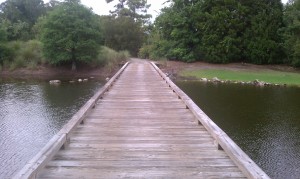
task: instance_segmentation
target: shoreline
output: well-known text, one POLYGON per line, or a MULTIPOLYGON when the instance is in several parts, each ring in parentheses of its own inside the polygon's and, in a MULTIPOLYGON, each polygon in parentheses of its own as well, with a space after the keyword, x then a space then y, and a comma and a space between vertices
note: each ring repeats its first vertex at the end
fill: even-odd
POLYGON ((202 62, 186 63, 175 61, 166 61, 162 62, 158 62, 160 67, 170 78, 174 80, 185 81, 198 81, 208 83, 237 84, 246 85, 265 86, 300 87, 300 70, 289 66, 283 65, 258 65, 243 63, 217 64, 213 64, 202 62), (235 80, 237 79, 244 79, 242 80, 235 80), (245 77, 245 74, 249 76, 245 77), (244 76, 242 78, 239 76, 244 76), (229 73, 230 75, 226 74, 229 73), (284 76, 291 76, 287 77, 284 76), (292 85, 291 80, 293 83, 292 85))
MULTIPOLYGON (((187 63, 176 61, 157 61, 155 62, 164 73, 172 79, 183 81, 196 81, 218 83, 226 83, 246 85, 267 86, 295 86, 300 87, 300 83, 295 85, 296 84, 276 83, 264 82, 264 80, 259 79, 245 80, 243 81, 239 80, 225 79, 216 75, 212 77, 200 76, 202 77, 185 74, 183 72, 189 72, 187 73, 209 70, 231 71, 238 75, 245 72, 257 73, 261 72, 270 73, 276 72, 281 73, 292 73, 299 74, 300 79, 300 70, 289 66, 283 65, 257 65, 242 63, 220 64, 213 64, 202 62, 187 63)), ((114 75, 116 71, 121 67, 117 66, 111 69, 103 67, 93 67, 83 66, 79 68, 75 71, 73 71, 68 67, 55 67, 48 65, 41 65, 34 69, 20 68, 12 71, 5 69, 0 72, 0 77, 1 79, 40 80, 56 80, 67 81, 74 80, 82 78, 93 78, 104 79, 109 78, 114 75)))
POLYGON ((109 78, 114 75, 114 74, 119 68, 120 67, 116 67, 111 70, 108 69, 104 67, 83 67, 73 71, 69 68, 65 67, 54 67, 47 65, 42 65, 34 69, 21 68, 11 71, 7 69, 1 71, 0 74, 0 78, 3 79, 10 79, 31 80, 29 79, 36 80, 69 80, 81 78, 97 78, 102 79, 109 78))

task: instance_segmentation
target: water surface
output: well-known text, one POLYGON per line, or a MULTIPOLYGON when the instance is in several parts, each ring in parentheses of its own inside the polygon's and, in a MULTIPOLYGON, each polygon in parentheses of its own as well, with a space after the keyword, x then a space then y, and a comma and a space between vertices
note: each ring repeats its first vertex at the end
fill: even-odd
POLYGON ((258 87, 246 85, 226 84, 218 84, 195 82, 178 81, 177 85, 192 98, 197 105, 221 128, 271 177, 280 179, 287 178, 300 178, 300 99, 300 88, 292 87, 287 88, 281 87, 258 87))
POLYGON ((74 84, 64 83, 62 85, 56 86, 49 85, 47 81, 15 81, 1 79, 0 82, 0 162, 0 178, 9 178, 29 161, 62 127, 93 94, 100 88, 103 83, 101 80, 93 80, 86 83, 78 83, 74 84))

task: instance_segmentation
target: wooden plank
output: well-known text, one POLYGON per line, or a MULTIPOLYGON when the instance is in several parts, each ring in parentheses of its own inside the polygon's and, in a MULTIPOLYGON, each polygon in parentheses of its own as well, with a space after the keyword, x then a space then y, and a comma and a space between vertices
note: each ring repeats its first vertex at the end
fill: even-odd
POLYGON ((151 160, 143 159, 137 158, 139 159, 115 160, 89 160, 91 159, 85 160, 53 160, 48 163, 47 167, 89 167, 101 169, 101 168, 110 167, 116 168, 137 167, 171 167, 169 168, 176 167, 186 167, 186 168, 190 167, 201 166, 208 166, 223 167, 221 166, 227 167, 231 167, 236 166, 232 161, 232 160, 228 158, 211 159, 193 160, 195 159, 186 160, 188 159, 176 160, 157 160, 153 159, 151 160))
POLYGON ((84 168, 70 167, 66 168, 56 167, 48 167, 47 169, 48 173, 44 173, 40 178, 72 178, 70 179, 77 178, 89 178, 93 179, 104 178, 148 178, 179 178, 177 179, 187 178, 244 178, 242 173, 236 170, 236 167, 226 167, 208 166, 203 167, 183 168, 174 168, 154 167, 156 168, 151 167, 135 168, 136 167, 131 168, 127 167, 128 168, 122 168, 117 170, 113 168, 105 168, 101 170, 101 173, 99 173, 99 170, 94 168, 84 168), (204 172, 198 172, 202 170, 204 172))
POLYGON ((119 151, 109 151, 87 150, 79 150, 74 149, 72 150, 66 150, 62 151, 55 156, 54 160, 76 160, 87 159, 92 158, 96 160, 119 160, 121 155, 123 160, 127 160, 127 158, 132 159, 148 158, 153 159, 158 159, 156 160, 163 159, 175 160, 184 159, 195 159, 200 160, 204 158, 214 159, 221 158, 230 158, 223 152, 221 152, 217 150, 207 151, 208 150, 194 152, 196 151, 190 152, 174 152, 154 151, 150 151, 146 153, 142 151, 129 151, 120 153, 119 151))

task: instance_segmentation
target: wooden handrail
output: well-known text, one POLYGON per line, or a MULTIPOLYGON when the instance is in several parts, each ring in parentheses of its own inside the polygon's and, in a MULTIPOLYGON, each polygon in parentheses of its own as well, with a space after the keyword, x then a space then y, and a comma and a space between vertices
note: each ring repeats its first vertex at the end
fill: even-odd
POLYGON ((197 119, 206 129, 213 137, 217 142, 218 144, 229 156, 239 168, 248 178, 259 179, 269 179, 270 177, 250 158, 231 138, 220 128, 194 103, 192 99, 191 99, 178 87, 152 62, 151 63, 155 69, 166 82, 169 86, 182 100, 185 104, 187 108, 189 108, 197 119))
POLYGON ((101 89, 90 99, 86 102, 84 106, 75 114, 67 124, 65 124, 63 128, 55 135, 51 139, 42 149, 39 153, 30 160, 12 179, 35 179, 38 173, 53 157, 62 147, 67 147, 68 141, 69 143, 70 136, 72 132, 79 124, 84 122, 85 117, 96 104, 97 102, 112 85, 118 78, 127 66, 128 66, 129 62, 127 62, 101 89))

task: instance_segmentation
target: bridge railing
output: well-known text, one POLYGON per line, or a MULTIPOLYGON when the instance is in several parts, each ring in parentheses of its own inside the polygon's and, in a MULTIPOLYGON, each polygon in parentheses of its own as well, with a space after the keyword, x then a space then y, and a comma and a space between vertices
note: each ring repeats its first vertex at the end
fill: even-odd
POLYGON ((213 137, 216 141, 218 145, 218 149, 224 150, 239 168, 248 178, 259 179, 269 179, 270 177, 250 158, 231 138, 220 128, 194 103, 192 99, 191 99, 178 87, 152 62, 151 63, 152 65, 169 86, 185 104, 188 109, 190 109, 197 119, 199 124, 204 126, 213 137))
POLYGON ((113 84, 115 80, 117 80, 127 66, 128 66, 129 62, 128 62, 100 89, 91 99, 89 99, 86 103, 71 119, 42 149, 39 153, 30 160, 12 179, 32 179, 36 178, 38 173, 53 157, 61 148, 66 148, 70 139, 70 136, 73 130, 80 124, 84 123, 85 118, 88 113, 94 108, 97 102, 109 89, 113 84))

